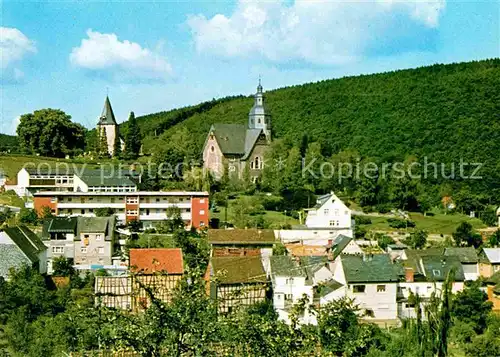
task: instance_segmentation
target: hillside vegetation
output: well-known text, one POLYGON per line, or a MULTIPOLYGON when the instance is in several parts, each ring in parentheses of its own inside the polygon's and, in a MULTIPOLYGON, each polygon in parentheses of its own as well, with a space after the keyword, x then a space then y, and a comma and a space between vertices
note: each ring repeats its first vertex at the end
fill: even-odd
MULTIPOLYGON (((500 58, 475 62, 432 66, 415 69, 329 80, 279 89, 265 93, 267 106, 272 115, 273 135, 299 145, 306 132, 310 141, 319 141, 324 156, 351 149, 358 152, 361 157, 391 162, 414 156, 421 160, 426 156, 429 162, 445 163, 476 162, 484 163, 481 173, 484 179, 474 182, 475 189, 484 192, 498 187, 500 166, 500 58)), ((137 118, 143 129, 145 151, 157 155, 179 137, 186 153, 190 157, 199 158, 204 140, 210 125, 216 122, 227 123, 246 123, 248 112, 252 105, 253 97, 232 97, 194 111, 190 108, 154 114, 137 118), (179 115, 183 117, 173 125, 163 125, 179 115), (152 128, 162 126, 162 133, 154 133, 152 128), (190 115, 183 115, 188 110, 190 115)))

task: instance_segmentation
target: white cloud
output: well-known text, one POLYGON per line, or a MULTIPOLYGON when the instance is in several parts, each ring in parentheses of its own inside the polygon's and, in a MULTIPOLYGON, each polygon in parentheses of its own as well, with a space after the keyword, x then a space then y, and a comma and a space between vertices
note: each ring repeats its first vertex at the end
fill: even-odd
POLYGON ((29 53, 36 53, 36 48, 34 42, 16 28, 0 27, 0 58, 1 56, 0 68, 4 69, 11 65, 11 64, 22 60, 25 55, 29 53))
POLYGON ((269 60, 279 62, 291 60, 300 60, 317 64, 340 64, 353 61, 363 55, 368 49, 373 48, 380 37, 397 38, 398 34, 397 21, 402 19, 407 23, 427 29, 437 27, 440 15, 445 7, 445 0, 418 0, 414 1, 398 0, 332 0, 328 1, 296 0, 291 4, 283 0, 270 1, 240 0, 230 17, 220 14, 207 18, 202 15, 189 16, 187 22, 193 35, 197 52, 206 52, 227 57, 239 57, 259 55, 269 60))
POLYGON ((128 77, 150 79, 167 79, 172 73, 172 68, 165 57, 146 48, 141 47, 139 44, 125 40, 121 42, 115 34, 105 34, 93 31, 90 29, 86 31, 88 38, 82 39, 80 46, 73 48, 70 57, 71 64, 91 70, 116 70, 128 77))

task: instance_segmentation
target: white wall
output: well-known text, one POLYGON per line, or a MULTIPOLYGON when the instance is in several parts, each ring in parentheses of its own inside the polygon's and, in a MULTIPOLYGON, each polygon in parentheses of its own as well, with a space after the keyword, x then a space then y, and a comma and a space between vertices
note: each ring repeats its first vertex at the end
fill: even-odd
POLYGON ((274 233, 276 238, 280 240, 284 243, 299 242, 305 245, 327 245, 329 241, 334 239, 341 234, 349 237, 353 237, 353 231, 350 229, 333 229, 329 230, 325 229, 320 229, 316 230, 312 229, 306 229, 302 230, 296 229, 290 230, 275 230, 274 233))
POLYGON ((479 265, 477 264, 462 264, 463 272, 464 270, 465 280, 477 280, 479 277, 479 265))
POLYGON ((309 228, 332 227, 351 228, 351 211, 337 196, 332 193, 331 197, 318 209, 309 211, 305 224, 309 228))

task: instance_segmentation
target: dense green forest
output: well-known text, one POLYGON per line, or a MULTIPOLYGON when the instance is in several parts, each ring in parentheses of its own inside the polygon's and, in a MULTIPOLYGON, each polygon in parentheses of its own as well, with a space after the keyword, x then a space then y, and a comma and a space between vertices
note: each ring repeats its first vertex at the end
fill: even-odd
POLYGON ((18 141, 16 136, 13 136, 4 134, 0 134, 0 152, 18 152, 18 141))
MULTIPOLYGON (((458 183, 478 194, 497 197, 500 192, 500 145, 500 58, 475 62, 431 66, 414 69, 328 80, 274 90, 266 93, 267 108, 272 114, 273 136, 283 139, 288 147, 301 146, 307 132, 307 142, 318 142, 323 157, 329 157, 340 152, 354 152, 360 159, 378 162, 393 162, 411 159, 446 164, 447 170, 453 162, 458 169, 459 162, 483 163, 479 173, 482 179, 458 183)), ((248 112, 252 105, 252 95, 217 101, 196 110, 192 107, 154 114, 138 118, 144 137, 144 151, 161 160, 171 161, 173 157, 185 156, 191 159, 199 158, 208 129, 212 123, 246 123, 248 112)), ((442 183, 439 178, 427 184, 442 183)))

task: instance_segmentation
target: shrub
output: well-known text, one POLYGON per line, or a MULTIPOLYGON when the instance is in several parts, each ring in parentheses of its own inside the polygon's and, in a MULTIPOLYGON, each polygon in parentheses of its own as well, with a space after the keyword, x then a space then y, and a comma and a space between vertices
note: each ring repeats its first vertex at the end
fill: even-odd
POLYGON ((356 225, 367 225, 372 224, 372 219, 366 216, 356 216, 354 217, 356 225))
POLYGON ((397 229, 415 227, 415 223, 414 222, 410 220, 406 220, 395 218, 388 218, 387 221, 388 222, 390 227, 392 228, 396 228, 397 229))

